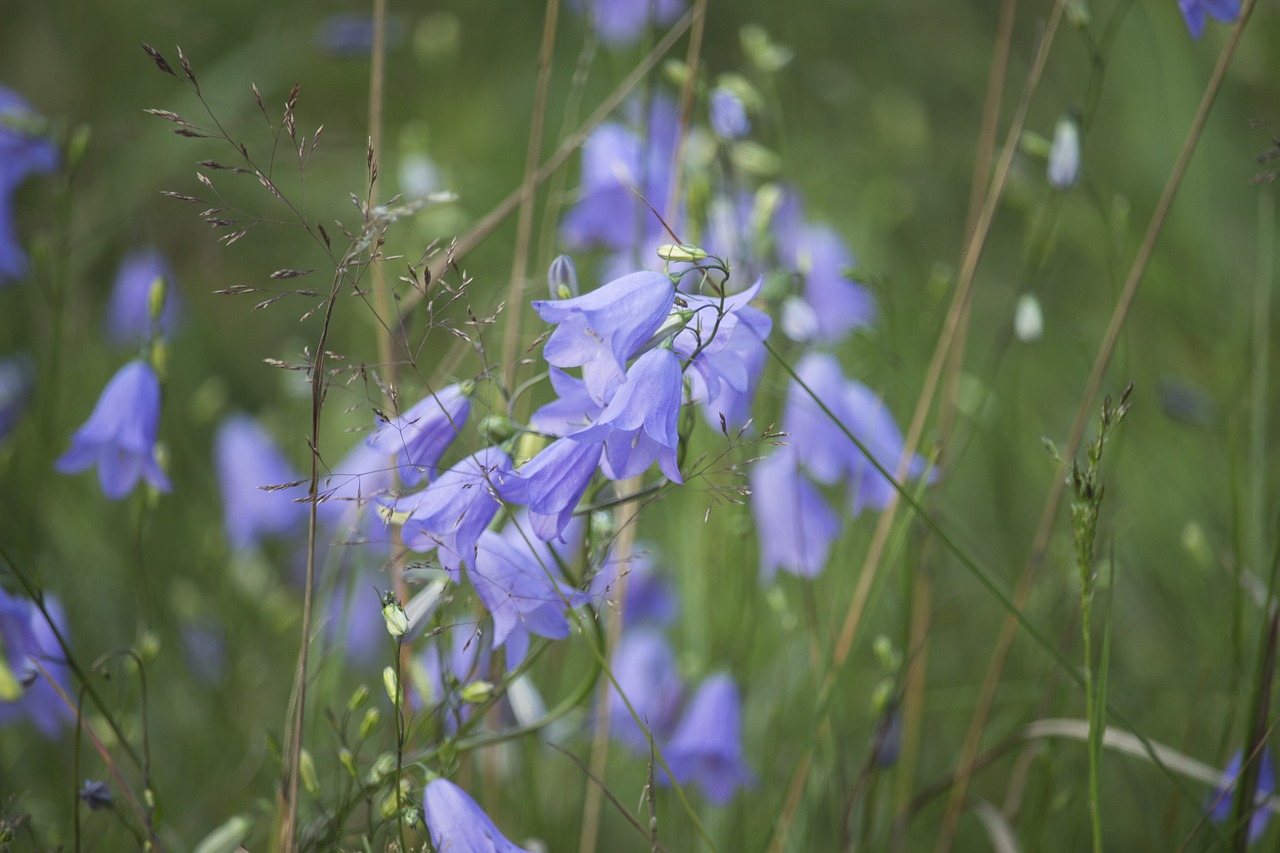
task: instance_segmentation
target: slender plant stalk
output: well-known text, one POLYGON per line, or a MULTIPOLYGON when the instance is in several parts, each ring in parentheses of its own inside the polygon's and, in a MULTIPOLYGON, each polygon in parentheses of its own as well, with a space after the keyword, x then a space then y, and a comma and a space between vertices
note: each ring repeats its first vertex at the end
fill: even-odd
MULTIPOLYGON (((1078 451, 1093 402, 1153 252, 1155 245, 1228 68, 1248 22, 1255 0, 1246 0, 1239 19, 1221 53, 1160 199, 1154 211, 1110 319, 1092 368, 1063 455, 1072 459, 1078 451)), ((938 841, 940 853, 948 849, 962 805, 968 774, 975 757, 1005 661, 1018 627, 1016 621, 1006 617, 981 690, 964 744, 948 811, 951 821, 942 828, 949 833, 938 841)), ((1040 521, 1021 575, 1014 601, 1019 609, 1025 605, 1036 572, 1043 561, 1055 522, 1066 482, 1064 478, 1055 476, 1050 487, 1040 521)))

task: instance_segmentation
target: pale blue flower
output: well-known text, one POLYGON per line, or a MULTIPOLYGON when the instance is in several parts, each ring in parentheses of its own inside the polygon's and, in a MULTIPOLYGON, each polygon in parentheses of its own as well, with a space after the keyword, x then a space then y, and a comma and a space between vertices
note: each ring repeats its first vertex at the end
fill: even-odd
POLYGON ((27 267, 27 257, 20 244, 14 223, 13 196, 19 186, 31 174, 52 172, 58 165, 58 152, 54 145, 46 139, 33 135, 22 125, 38 120, 30 105, 18 94, 0 85, 0 286, 25 275, 27 267))
POLYGON ((757 462, 750 468, 751 506, 759 541, 760 575, 765 582, 771 582, 778 568, 810 579, 821 573, 827 561, 831 545, 840 531, 840 519, 827 504, 822 495, 801 470, 795 449, 788 446, 757 462))
POLYGON ((634 751, 647 756, 650 752, 649 735, 662 746, 674 730, 684 686, 677 670, 674 653, 666 640, 655 629, 637 628, 624 632, 613 654, 610 667, 618 686, 611 686, 607 698, 613 736, 634 751), (635 712, 634 716, 617 692, 619 688, 635 712))
POLYGON ((727 805, 739 788, 754 786, 755 780, 743 757, 741 723, 741 702, 737 688, 729 674, 717 673, 704 680, 686 708, 664 753, 673 776, 681 785, 696 784, 710 801, 717 805, 727 805))
POLYGON ((367 439, 368 445, 376 451, 396 458, 401 478, 406 485, 415 485, 433 476, 440 458, 464 426, 470 411, 470 399, 463 385, 455 384, 428 395, 400 416, 385 422, 367 439))
POLYGON ((1203 34, 1208 16, 1224 23, 1232 23, 1239 17, 1241 5, 1240 0, 1178 0, 1178 6, 1185 20, 1190 35, 1195 39, 1199 39, 1203 34))
POLYGON ((116 344, 134 345, 148 341, 152 333, 150 306, 152 289, 157 279, 164 279, 166 283, 164 305, 158 323, 158 329, 163 337, 171 335, 177 324, 179 313, 179 302, 173 272, 158 250, 151 248, 132 253, 123 260, 117 274, 107 310, 106 323, 108 334, 116 344))
MULTIPOLYGON (((0 667, 7 671, 0 674, 0 726, 26 717, 47 737, 56 737, 75 716, 50 679, 60 688, 63 694, 69 695, 68 667, 53 630, 37 606, 28 599, 11 596, 0 587, 0 667)), ((61 631, 65 631, 66 620, 59 603, 47 595, 44 605, 61 631)))
POLYGON ((484 811, 460 788, 446 779, 438 778, 427 784, 424 794, 424 813, 433 848, 442 853, 531 853, 506 839, 484 811))
POLYGON ((222 495, 226 536, 234 549, 243 550, 255 547, 266 536, 303 535, 308 514, 307 503, 297 501, 307 495, 307 487, 300 482, 302 478, 280 450, 273 439, 257 421, 246 415, 238 414, 227 417, 220 425, 215 439, 214 460, 222 495))

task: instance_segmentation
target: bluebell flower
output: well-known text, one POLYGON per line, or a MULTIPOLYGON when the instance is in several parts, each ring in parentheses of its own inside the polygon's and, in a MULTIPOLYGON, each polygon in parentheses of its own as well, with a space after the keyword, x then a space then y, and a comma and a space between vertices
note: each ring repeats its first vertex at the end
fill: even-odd
POLYGON ((464 459, 441 475, 421 492, 383 503, 392 506, 394 512, 408 514, 402 525, 402 538, 407 548, 424 553, 435 550, 441 564, 457 583, 462 565, 472 563, 479 538, 500 508, 502 500, 510 499, 516 478, 508 455, 497 447, 488 447, 464 459))
POLYGON ((143 361, 135 360, 123 366, 107 384, 88 419, 73 436, 71 447, 55 464, 56 471, 66 474, 77 473, 97 464, 101 488, 108 499, 117 500, 129 494, 141 478, 158 490, 168 492, 171 483, 157 461, 155 450, 159 424, 161 395, 159 381, 150 365, 143 361))
POLYGON ((869 326, 875 320, 876 310, 874 298, 866 288, 847 277, 847 271, 855 265, 854 256, 833 229, 825 226, 802 225, 780 241, 779 253, 785 262, 804 277, 803 298, 813 309, 816 322, 815 336, 817 340, 830 343, 837 342, 856 328, 869 326))
POLYGON ((1190 35, 1196 40, 1202 37, 1206 23, 1206 15, 1224 23, 1232 23, 1239 17, 1241 6, 1240 0, 1178 0, 1178 5, 1186 23, 1190 35))
MULTIPOLYGON (((1236 751, 1223 773, 1221 786, 1214 796, 1208 817, 1216 823, 1227 823, 1231 819, 1234 802, 1235 782, 1241 774, 1242 752, 1236 751)), ((1273 759, 1269 747, 1264 747, 1260 765, 1255 798, 1262 801, 1276 793, 1276 776, 1273 759)), ((1251 814, 1248 836, 1249 843, 1255 842, 1263 833, 1271 817, 1271 808, 1258 803, 1251 814)))
POLYGON ((756 385, 763 370, 767 353, 764 344, 772 329, 772 320, 768 315, 748 304, 758 293, 761 284, 758 280, 751 288, 723 299, 689 295, 683 299, 694 313, 687 325, 673 340, 673 349, 691 361, 686 374, 690 380, 690 400, 702 403, 709 421, 717 426, 722 414, 730 427, 740 426, 747 420, 756 385))
POLYGON ((589 15, 596 34, 604 44, 614 48, 625 47, 636 43, 650 26, 664 26, 673 23, 686 6, 685 0, 571 0, 570 5, 576 12, 589 15))
POLYGON ((402 481, 408 485, 416 485, 432 475, 440 458, 464 426, 470 411, 469 389, 461 384, 455 384, 427 396, 400 416, 384 423, 367 439, 368 445, 379 452, 396 458, 402 481))
POLYGON ((163 278, 167 284, 165 299, 158 326, 162 336, 170 336, 176 327, 179 313, 179 301, 171 268, 156 249, 152 248, 132 253, 123 260, 117 274, 107 311, 106 322, 108 334, 116 344, 134 345, 148 341, 151 337, 152 327, 150 312, 151 291, 156 280, 163 278))
POLYGON ((584 381, 571 376, 552 366, 549 371, 550 382, 557 395, 556 400, 541 407, 530 417, 530 424, 534 429, 547 435, 561 437, 578 431, 594 422, 603 409, 603 405, 595 401, 589 392, 584 381))
POLYGON ((669 625, 678 615, 679 604, 669 582, 655 570, 652 554, 639 543, 623 563, 618 560, 612 549, 591 581, 590 594, 599 605, 617 609, 617 587, 621 576, 625 575, 627 585, 625 601, 621 610, 625 627, 643 624, 669 625))
POLYGON ((535 301, 531 304, 542 319, 557 326, 544 346, 544 358, 550 364, 561 368, 582 367, 586 386, 593 399, 603 405, 626 376, 628 359, 663 325, 673 305, 674 285, 667 276, 654 272, 637 272, 612 281, 582 296, 564 300, 535 301))
MULTIPOLYGON (((0 687, 0 725, 5 725, 27 717, 47 737, 54 738, 75 716, 48 678, 52 678, 64 694, 68 695, 68 669, 53 631, 42 613, 30 600, 12 596, 0 588, 0 687)), ((46 596, 45 606, 60 629, 65 631, 66 622, 61 607, 52 597, 46 596)))
POLYGON ((586 602, 585 594, 552 581, 559 569, 553 564, 539 559, 533 550, 517 535, 507 537, 487 530, 480 536, 468 577, 480 600, 494 620, 493 646, 505 648, 507 670, 513 669, 522 662, 528 650, 530 634, 553 639, 563 639, 569 636, 570 628, 566 609, 586 602))
POLYGON ((548 283, 551 299, 565 299, 580 296, 580 291, 578 277, 574 261, 569 255, 560 254, 550 264, 548 272, 548 283))
POLYGON ((33 383, 32 373, 29 361, 23 354, 0 358, 0 446, 16 427, 26 407, 33 383))
POLYGON ((389 494, 395 485, 395 469, 392 457, 369 446, 366 441, 360 441, 321 479, 318 514, 332 530, 335 540, 343 545, 362 543, 390 547, 391 541, 387 527, 370 507, 376 500, 389 494))
POLYGON ((821 573, 826 564, 832 542, 839 533, 840 519, 827 504, 822 495, 801 470, 795 449, 788 445, 752 465, 749 474, 751 493, 750 503, 758 534, 761 579, 770 582, 779 568, 802 577, 811 578, 821 573))
POLYGON ((679 360, 672 350, 660 348, 648 352, 636 359, 626 374, 626 379, 593 425, 570 436, 571 440, 583 442, 604 442, 604 458, 601 464, 602 472, 611 479, 622 480, 640 475, 656 460, 664 475, 673 482, 683 483, 675 456, 678 443, 677 423, 683 388, 683 380, 679 360))
POLYGON ((1074 116, 1069 113, 1059 118, 1055 126, 1055 130, 1048 157, 1047 170, 1047 180, 1054 189, 1065 190, 1075 185, 1079 179, 1081 156, 1079 125, 1074 116))
POLYGON ((19 185, 31 174, 50 172, 58 166, 58 152, 54 145, 46 139, 31 135, 26 129, 12 124, 11 119, 19 122, 36 116, 26 101, 10 89, 0 86, 0 284, 23 277, 27 267, 27 259, 16 234, 12 205, 12 198, 19 185))
POLYGON ((735 140, 743 138, 749 133, 751 126, 745 107, 740 97, 727 87, 719 86, 712 90, 710 95, 709 118, 711 126, 717 135, 728 140, 735 140))
POLYGON ((438 851, 455 853, 531 853, 505 838, 487 815, 463 790, 446 779, 438 778, 427 784, 424 795, 425 817, 433 848, 438 851))
POLYGON ((307 504, 296 499, 306 496, 306 487, 298 482, 302 479, 266 431, 250 416, 240 414, 227 417, 220 425, 215 439, 214 460, 222 495, 226 536, 234 549, 243 550, 257 546, 264 537, 303 533, 308 513, 307 504), (287 484, 295 484, 287 488, 273 488, 287 484))
POLYGON ((646 628, 638 628, 624 632, 612 656, 610 667, 617 685, 610 687, 607 698, 611 732, 616 739, 639 754, 648 755, 650 751, 648 733, 661 745, 674 731, 684 687, 677 670, 674 654, 670 646, 658 631, 646 628), (639 719, 639 724, 618 694, 619 687, 639 719))
POLYGON ((559 439, 544 449, 522 467, 509 499, 528 507, 531 529, 540 540, 552 540, 560 537, 571 519, 574 511, 599 467, 603 449, 603 441, 582 441, 569 437, 559 439))
POLYGON ((697 784, 709 801, 717 805, 727 804, 739 788, 754 786, 754 777, 743 758, 741 724, 741 703, 737 688, 730 676, 719 672, 705 679, 686 708, 664 753, 672 774, 680 784, 697 784))
POLYGON ((448 640, 442 634, 430 643, 418 659, 422 667, 424 694, 420 698, 422 705, 438 709, 447 730, 453 733, 459 723, 469 719, 475 706, 463 702, 457 687, 487 676, 492 652, 480 632, 467 625, 453 627, 448 640))
POLYGON ((109 788, 105 782, 98 780, 92 780, 86 779, 83 784, 78 794, 79 799, 85 803, 92 810, 98 810, 111 807, 114 802, 109 788))

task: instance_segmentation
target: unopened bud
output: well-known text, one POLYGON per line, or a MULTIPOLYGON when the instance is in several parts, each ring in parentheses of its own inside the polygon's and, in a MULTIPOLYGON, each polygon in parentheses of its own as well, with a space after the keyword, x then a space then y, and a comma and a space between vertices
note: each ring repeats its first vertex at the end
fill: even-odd
POLYGON ((1039 340, 1043 333, 1043 316, 1041 306, 1038 299, 1034 294, 1026 293, 1019 297, 1015 308, 1014 325, 1015 334, 1020 342, 1029 343, 1039 340))
POLYGON ((556 299, 566 299, 578 296, 580 292, 576 267, 571 257, 562 253, 551 262, 548 273, 548 282, 551 298, 556 299))
POLYGON ((396 599, 394 593, 387 591, 382 598, 383 606, 382 613, 388 633, 394 638, 401 638, 408 632, 409 621, 404 609, 396 599))
POLYGON ((349 712, 355 712, 365 704, 369 698, 370 692, 367 685, 361 684, 355 690, 348 701, 347 708, 349 712))
POLYGON ((494 692, 494 685, 487 681, 475 681, 466 685, 461 689, 460 694, 463 701, 470 704, 480 704, 489 700, 492 696, 494 692))
POLYGON ((689 244, 665 244, 657 247, 657 253, 660 258, 669 262, 694 262, 702 260, 708 257, 708 253, 700 248, 689 244))
POLYGON ((155 277, 151 283, 148 293, 148 315, 152 324, 158 324, 162 316, 167 298, 168 284, 165 276, 161 275, 155 277))
POLYGON ((402 697, 401 695, 399 679, 396 670, 390 666, 384 667, 383 676, 384 685, 388 695, 394 705, 399 706, 402 697))
POLYGON ((353 779, 358 779, 358 772, 356 767, 353 753, 345 747, 339 750, 338 758, 344 768, 353 779))
POLYGON ((1058 120, 1048 158, 1047 178, 1051 186, 1060 190, 1066 190, 1075 185, 1079 178, 1081 157, 1079 127, 1075 117, 1070 113, 1066 113, 1058 120))
POLYGON ((373 762, 366 776, 366 781, 371 785, 376 785, 395 770, 396 762, 396 757, 394 753, 388 752, 384 752, 373 762))
POLYGON ((378 727, 381 718, 380 711, 376 708, 372 708, 367 709, 361 723, 359 730, 360 739, 368 739, 378 727))
POLYGON ((299 772, 302 783, 306 791, 313 796, 318 795, 320 788, 313 758, 308 750, 302 749, 299 758, 299 772))

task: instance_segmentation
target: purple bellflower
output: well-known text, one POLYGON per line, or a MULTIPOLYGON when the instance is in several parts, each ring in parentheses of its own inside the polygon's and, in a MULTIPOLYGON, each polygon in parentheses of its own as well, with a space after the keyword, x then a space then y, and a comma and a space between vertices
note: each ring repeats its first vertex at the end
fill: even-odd
POLYGON ((638 628, 624 632, 613 654, 611 668, 618 686, 611 686, 607 698, 613 736, 632 750, 647 755, 650 750, 646 729, 659 744, 666 740, 674 730, 684 686, 676 667, 675 656, 666 640, 654 629, 638 628), (634 717, 618 693, 619 687, 635 712, 634 717), (636 722, 637 715, 644 727, 636 722))
POLYGON ((530 853, 504 837, 488 816, 463 790, 446 779, 438 778, 427 784, 424 795, 424 812, 433 848, 439 851, 465 853, 530 853))
POLYGON ((448 642, 444 636, 439 636, 428 646, 419 659, 424 677, 424 694, 420 697, 423 704, 441 714, 446 729, 451 732, 456 731, 457 725, 471 716, 475 706, 463 702, 457 687, 487 676, 491 654, 490 649, 478 632, 465 625, 455 627, 448 642))
POLYGON ((603 410, 603 406, 595 401, 587 390, 585 382, 569 375, 552 366, 549 371, 550 382, 558 396, 556 400, 539 408, 530 418, 530 425, 540 432, 553 436, 562 437, 578 431, 592 424, 603 410))
POLYGON ((558 325, 544 346, 544 358, 550 364, 560 368, 581 367, 587 389, 595 401, 603 405, 626 376, 627 360, 663 325, 673 305, 674 285, 667 276, 654 272, 636 272, 612 281, 582 296, 564 300, 533 301, 533 308, 545 322, 558 325))
POLYGON ((628 47, 638 42, 649 26, 665 26, 674 22, 686 5, 684 0, 571 0, 570 6, 581 14, 588 14, 597 35, 604 44, 612 48, 628 47))
POLYGON ((1211 17, 1223 23, 1232 23, 1239 17, 1241 6, 1240 0, 1178 0, 1178 5, 1190 34, 1196 40, 1202 37, 1206 24, 1206 16, 1211 17))
POLYGON ((795 449, 787 445, 750 468, 751 506, 759 536, 760 568, 762 581, 770 582, 779 568, 805 578, 816 577, 825 567, 831 544, 840 531, 840 520, 827 504, 822 495, 801 470, 795 449))
POLYGON ((159 380, 150 365, 143 361, 135 360, 123 366, 107 384, 88 419, 73 436, 71 448, 56 461, 55 468, 59 473, 74 474, 97 464, 100 484, 105 495, 112 500, 122 499, 130 493, 139 480, 144 478, 154 488, 165 493, 171 489, 169 480, 157 461, 155 450, 159 424, 161 396, 159 380))
POLYGON ((727 674, 717 673, 705 679, 686 708, 664 753, 673 775, 682 785, 692 783, 699 786, 708 800, 717 805, 726 805, 732 798, 739 787, 752 787, 755 778, 743 759, 741 732, 741 705, 737 687, 727 674))
POLYGON ((488 447, 464 459, 441 475, 423 491, 393 501, 383 498, 382 503, 392 506, 394 513, 408 513, 402 525, 402 539, 409 549, 423 553, 435 550, 441 564, 456 583, 460 581, 458 574, 464 564, 472 565, 478 541, 505 499, 513 499, 512 494, 518 490, 510 458, 498 447, 488 447))
POLYGON ((166 337, 172 334, 178 321, 179 307, 172 270, 157 250, 153 248, 132 253, 123 260, 117 274, 107 311, 106 323, 109 336, 118 345, 135 345, 151 339, 152 323, 150 312, 151 291, 156 280, 162 278, 168 283, 164 304, 158 324, 160 333, 166 337))
POLYGON ((739 426, 746 422, 757 382, 763 370, 767 352, 763 343, 772 330, 772 320, 768 315, 748 304, 758 294, 761 282, 757 281, 751 288, 723 300, 693 295, 683 297, 694 313, 689 322, 673 341, 673 350, 690 360, 688 373, 691 389, 691 400, 701 402, 709 421, 718 425, 719 416, 723 414, 728 425, 739 426))
POLYGON ((655 571, 652 555, 639 545, 621 566, 612 549, 591 582, 590 593, 596 603, 618 609, 618 586, 621 576, 626 578, 626 594, 621 608, 625 627, 642 624, 663 625, 671 623, 678 613, 678 602, 667 581, 655 571))
POLYGON ((400 469, 401 479, 408 485, 415 485, 431 477, 441 456, 457 436, 466 422, 470 409, 468 389, 458 383, 429 395, 400 416, 381 425, 367 440, 370 447, 389 456, 395 456, 400 469))
POLYGON ((542 562, 518 532, 501 535, 487 530, 480 536, 472 568, 467 572, 480 600, 494 619, 493 647, 505 646, 507 670, 514 669, 522 662, 528 650, 530 633, 554 640, 569 637, 570 627, 566 614, 566 608, 579 606, 587 600, 583 593, 562 587, 551 579, 559 572, 554 563, 542 562))
POLYGON ((601 441, 583 441, 568 437, 559 439, 544 449, 520 469, 518 479, 513 484, 508 500, 529 506, 530 527, 539 539, 546 541, 560 538, 571 519, 574 511, 599 467, 604 445, 601 441))
POLYGON ((301 478, 266 431, 252 418, 246 415, 231 415, 220 426, 215 440, 214 459, 222 494, 226 535, 233 548, 241 551, 253 548, 266 536, 283 536, 302 531, 308 512, 307 504, 295 501, 306 494, 306 487, 297 483, 301 478), (286 489, 272 488, 295 483, 286 489))
POLYGON ((23 277, 27 268, 27 259, 16 234, 12 204, 12 198, 18 187, 30 174, 50 172, 58 166, 58 152, 54 145, 46 139, 34 136, 21 127, 10 124, 11 119, 19 122, 28 117, 34 118, 34 112, 26 101, 10 89, 0 86, 0 284, 23 277))
POLYGON ((854 329, 870 325, 874 320, 876 312, 874 299, 868 289, 846 277, 846 270, 854 266, 855 259, 837 233, 828 227, 807 225, 799 227, 790 242, 784 242, 780 247, 785 260, 804 276, 804 299, 813 310, 816 323, 815 335, 818 340, 830 343, 837 342, 854 329))
MULTIPOLYGON (((1222 824, 1231 820, 1234 801, 1235 782, 1241 774, 1242 752, 1236 751, 1224 772, 1221 786, 1214 796, 1209 814, 1210 821, 1222 824)), ((1276 776, 1273 759, 1268 747, 1263 749, 1257 785, 1256 795, 1259 801, 1271 796, 1276 792, 1276 776)), ((1259 802, 1251 815, 1248 836, 1248 840, 1251 844, 1262 835, 1271 817, 1271 809, 1259 802)))
MULTIPOLYGON (((68 691, 67 667, 53 631, 42 613, 30 600, 10 596, 0 587, 0 678, 0 726, 27 717, 47 737, 54 738, 74 716, 70 708, 41 671, 56 682, 64 693, 68 691)), ((65 619, 58 602, 47 596, 44 603, 60 629, 65 629, 65 619)))
POLYGON ((727 87, 718 86, 710 93, 709 120, 712 128, 717 135, 724 139, 735 140, 743 138, 750 132, 751 124, 744 105, 740 97, 727 87))
POLYGON ((673 482, 683 483, 675 457, 678 442, 677 423, 683 388, 683 379, 679 359, 671 350, 660 348, 641 355, 626 373, 626 379, 593 425, 570 436, 571 440, 583 442, 604 442, 604 458, 601 464, 602 470, 609 479, 621 480, 640 475, 656 460, 663 473, 673 482))

